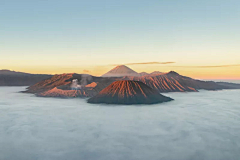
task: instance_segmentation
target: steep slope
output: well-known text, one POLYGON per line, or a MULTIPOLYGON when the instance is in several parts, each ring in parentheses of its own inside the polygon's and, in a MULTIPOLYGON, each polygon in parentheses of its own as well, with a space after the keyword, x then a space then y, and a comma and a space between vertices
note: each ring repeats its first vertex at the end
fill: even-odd
POLYGON ((93 97, 88 100, 88 103, 98 103, 117 104, 152 104, 166 102, 173 100, 173 99, 164 96, 154 89, 151 88, 145 84, 141 82, 137 81, 123 80, 125 81, 116 81, 114 82, 104 89, 97 95, 93 97))
POLYGON ((102 75, 102 77, 116 77, 131 76, 138 76, 138 73, 128 67, 124 65, 119 65, 121 66, 118 66, 114 68, 108 72, 102 75))
POLYGON ((70 87, 71 79, 73 79, 73 73, 70 73, 68 74, 54 75, 54 76, 50 78, 39 82, 27 88, 26 93, 38 93, 52 89, 56 87, 62 86, 64 85, 68 85, 68 83, 70 87))
POLYGON ((174 72, 168 72, 170 73, 161 74, 157 74, 149 75, 138 77, 125 77, 122 79, 129 80, 140 81, 151 87, 156 89, 160 92, 185 92, 190 91, 188 92, 194 91, 196 92, 197 90, 191 86, 190 86, 186 83, 184 83, 184 81, 180 75, 174 72))

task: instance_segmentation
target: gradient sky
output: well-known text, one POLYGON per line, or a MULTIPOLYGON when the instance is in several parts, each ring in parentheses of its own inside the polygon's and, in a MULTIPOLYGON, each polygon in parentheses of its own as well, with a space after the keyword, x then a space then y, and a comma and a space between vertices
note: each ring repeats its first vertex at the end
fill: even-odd
POLYGON ((112 64, 120 64, 150 62, 176 62, 171 64, 154 64, 128 65, 133 69, 139 72, 144 71, 149 72, 157 70, 164 71, 174 70, 185 75, 197 78, 225 78, 240 79, 240 66, 230 66, 240 64, 240 0, 144 0, 84 0, 0 0, 0 69, 8 69, 33 73, 64 73, 68 72, 87 73, 95 75, 100 75, 113 68, 112 64))

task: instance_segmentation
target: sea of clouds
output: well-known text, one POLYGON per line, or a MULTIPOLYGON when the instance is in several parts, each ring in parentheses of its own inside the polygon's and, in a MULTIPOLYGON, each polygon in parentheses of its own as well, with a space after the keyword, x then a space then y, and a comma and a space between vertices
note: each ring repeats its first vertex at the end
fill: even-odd
POLYGON ((197 93, 174 93, 164 94, 175 99, 174 101, 166 103, 154 105, 127 106, 117 105, 101 105, 87 104, 85 99, 70 99, 48 98, 35 97, 31 94, 17 93, 25 89, 24 87, 0 87, 0 160, 148 160, 240 160, 240 90, 208 91, 201 91, 197 93))

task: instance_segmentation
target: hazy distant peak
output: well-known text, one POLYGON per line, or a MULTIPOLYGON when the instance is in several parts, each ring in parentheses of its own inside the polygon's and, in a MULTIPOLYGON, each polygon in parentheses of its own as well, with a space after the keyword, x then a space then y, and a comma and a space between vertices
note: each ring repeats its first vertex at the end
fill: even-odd
POLYGON ((120 65, 118 66, 117 66, 111 70, 109 71, 116 72, 133 72, 138 73, 136 72, 130 68, 124 65, 120 65))
POLYGON ((131 76, 136 76, 139 74, 130 68, 124 65, 120 65, 118 66, 117 66, 108 72, 102 75, 102 77, 116 77, 131 76))
POLYGON ((150 74, 146 72, 145 72, 141 72, 137 75, 140 76, 145 76, 150 74))
POLYGON ((150 74, 159 74, 163 73, 159 71, 155 71, 150 74))

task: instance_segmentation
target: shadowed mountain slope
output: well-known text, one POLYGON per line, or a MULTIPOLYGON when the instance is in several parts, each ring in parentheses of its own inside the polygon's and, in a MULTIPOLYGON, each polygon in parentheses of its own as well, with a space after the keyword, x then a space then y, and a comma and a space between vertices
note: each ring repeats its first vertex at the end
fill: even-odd
POLYGON ((240 89, 240 84, 239 83, 235 83, 223 82, 215 82, 219 85, 225 87, 229 87, 231 90, 231 88, 236 89, 240 89))
POLYGON ((42 74, 31 74, 22 72, 18 72, 7 70, 0 70, 0 86, 29 86, 34 84, 45 79, 52 77, 52 75, 42 74))
POLYGON ((145 84, 141 82, 137 81, 125 80, 123 81, 116 81, 111 84, 100 92, 100 93, 93 97, 88 100, 88 103, 96 103, 117 104, 152 104, 166 102, 173 100, 173 99, 164 96, 160 94, 157 90, 153 89, 145 84))
POLYGON ((1 70, 0 71, 0 75, 30 75, 32 74, 21 72, 13 71, 5 69, 1 70))

